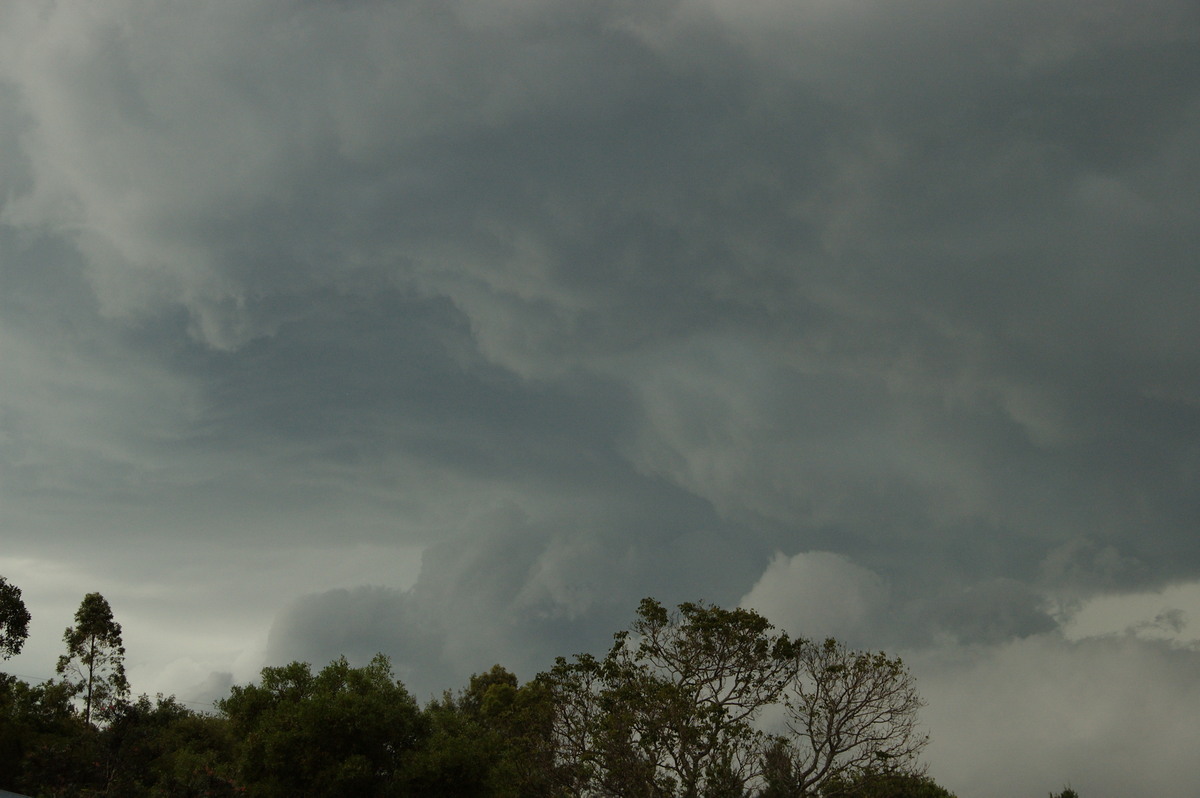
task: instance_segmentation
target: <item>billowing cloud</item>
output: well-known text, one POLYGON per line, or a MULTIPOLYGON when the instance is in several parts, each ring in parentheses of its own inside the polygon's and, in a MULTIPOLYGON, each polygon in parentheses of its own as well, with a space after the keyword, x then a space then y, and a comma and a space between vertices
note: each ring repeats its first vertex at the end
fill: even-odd
POLYGON ((809 552, 788 557, 776 554, 761 577, 738 604, 757 611, 789 634, 819 639, 834 637, 858 643, 864 638, 864 626, 884 615, 888 593, 887 587, 877 575, 850 562, 846 557, 826 552, 809 552))

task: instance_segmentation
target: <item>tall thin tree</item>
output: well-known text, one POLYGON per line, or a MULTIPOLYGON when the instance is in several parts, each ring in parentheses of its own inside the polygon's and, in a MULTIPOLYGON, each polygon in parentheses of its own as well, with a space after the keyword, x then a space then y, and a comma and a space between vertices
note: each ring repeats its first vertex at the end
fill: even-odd
POLYGON ((67 653, 59 658, 56 672, 67 675, 67 682, 76 694, 83 697, 85 722, 90 723, 96 706, 128 697, 129 688, 124 669, 125 650, 122 643, 120 624, 115 621, 109 604, 100 593, 88 593, 75 614, 75 625, 65 630, 64 641, 67 645, 67 653))

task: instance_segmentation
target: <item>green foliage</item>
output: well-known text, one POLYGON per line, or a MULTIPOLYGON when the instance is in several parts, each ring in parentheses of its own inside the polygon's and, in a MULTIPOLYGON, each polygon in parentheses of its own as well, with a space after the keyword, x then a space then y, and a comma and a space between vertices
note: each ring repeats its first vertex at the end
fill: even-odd
POLYGON ((553 711, 548 694, 537 682, 518 687, 517 677, 497 664, 488 672, 472 676, 468 688, 457 697, 447 694, 427 707, 425 714, 430 731, 427 743, 413 758, 405 783, 413 795, 511 798, 533 798, 556 795, 549 774, 551 761, 548 738, 553 711))
POLYGON ((130 692, 124 669, 125 650, 122 643, 120 624, 115 621, 111 608, 100 593, 88 593, 75 614, 75 625, 66 629, 63 638, 68 650, 58 661, 57 672, 68 676, 67 683, 77 696, 82 697, 85 723, 91 723, 95 710, 100 709, 98 717, 108 719, 130 692))
POLYGON ((402 685, 394 679, 388 659, 380 654, 362 668, 352 668, 344 658, 335 660, 314 676, 309 665, 301 663, 263 669, 260 684, 233 688, 230 696, 218 703, 237 740, 236 771, 249 796, 267 798, 301 795, 339 797, 392 795, 406 757, 423 743, 426 731, 418 706, 402 685))
POLYGON ((51 681, 38 685, 31 685, 12 676, 0 675, 0 783, 34 793, 73 794, 75 790, 96 786, 102 782, 102 775, 96 764, 99 748, 98 732, 78 718, 71 705, 72 691, 66 684, 51 681))
MULTIPOLYGON (((214 715, 194 713, 172 697, 127 701, 119 626, 101 595, 86 596, 65 639, 69 648, 58 667, 69 679, 35 686, 0 675, 0 784, 40 795, 210 798, 308 796, 315 798, 412 796, 500 798, 954 798, 917 769, 915 757, 925 740, 913 731, 919 701, 904 663, 885 654, 854 651, 835 641, 791 640, 754 611, 685 603, 672 612, 653 599, 642 600, 630 629, 617 633, 607 655, 563 658, 527 685, 499 665, 471 677, 465 689, 419 708, 381 654, 359 669, 340 658, 316 673, 306 662, 262 669, 260 683, 233 687, 214 715), (760 730, 760 716, 770 707, 787 731, 769 735, 760 730)), ((1078 798, 1069 788, 1056 798, 1078 798)))
POLYGON ((72 796, 119 795, 128 798, 217 798, 239 794, 235 785, 226 777, 232 762, 232 742, 225 719, 193 713, 171 698, 159 697, 153 705, 146 696, 120 706, 102 730, 85 722, 72 708, 73 688, 59 681, 32 686, 13 678, 0 676, 0 784, 36 795, 72 796))
POLYGON ((125 796, 177 796, 181 798, 233 796, 240 793, 232 772, 233 741, 227 719, 195 713, 182 705, 173 697, 157 696, 154 702, 143 694, 134 702, 124 705, 103 732, 108 793, 125 796))
POLYGON ((1051 793, 1049 798, 1079 798, 1078 794, 1075 790, 1068 786, 1067 786, 1058 794, 1051 793))
POLYGON ((901 773, 867 770, 850 777, 841 776, 831 779, 823 785, 820 794, 821 798, 956 798, 953 794, 939 785, 926 775, 915 773, 901 773))
POLYGON ((413 794, 445 797, 485 795, 492 762, 496 755, 496 740, 487 735, 484 728, 465 712, 460 704, 447 694, 442 700, 430 703, 423 715, 428 731, 426 743, 413 755, 406 767, 403 781, 410 787, 413 794))
POLYGON ((28 635, 28 624, 31 617, 23 601, 21 590, 0 575, 0 658, 7 659, 20 652, 28 635))

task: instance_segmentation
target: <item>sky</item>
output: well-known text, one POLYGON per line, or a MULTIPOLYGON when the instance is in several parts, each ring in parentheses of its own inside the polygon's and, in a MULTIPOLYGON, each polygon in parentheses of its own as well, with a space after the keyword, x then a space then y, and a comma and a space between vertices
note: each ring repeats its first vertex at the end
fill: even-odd
POLYGON ((83 594, 101 591, 122 625, 134 692, 170 692, 202 709, 268 665, 389 654, 403 682, 423 701, 500 662, 528 680, 560 655, 604 650, 644 597, 754 607, 787 632, 901 654, 924 696, 930 775, 963 798, 1040 795, 1071 785, 1087 798, 1191 798, 1200 779, 1200 538, 1200 6, 1190 0, 586 0, 209 0, 10 0, 0 7, 0 574, 19 587, 33 616, 25 651, 0 669, 46 679, 83 594))

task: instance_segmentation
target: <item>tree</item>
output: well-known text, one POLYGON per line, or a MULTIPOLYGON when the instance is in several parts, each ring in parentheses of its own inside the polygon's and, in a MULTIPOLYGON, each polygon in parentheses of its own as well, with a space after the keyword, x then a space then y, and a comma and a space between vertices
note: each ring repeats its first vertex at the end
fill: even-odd
POLYGON ((130 692, 124 669, 125 650, 122 643, 120 624, 115 621, 110 605, 100 593, 88 593, 75 614, 75 626, 66 628, 64 637, 68 652, 58 660, 57 673, 67 675, 67 682, 75 693, 83 696, 85 723, 91 723, 94 711, 98 706, 108 712, 112 710, 111 702, 124 700, 130 692))
POLYGON ((952 793, 924 774, 907 774, 887 772, 869 771, 858 774, 851 779, 841 778, 830 779, 821 789, 821 798, 843 798, 847 796, 854 798, 956 798, 952 793))
POLYGON ((455 696, 448 692, 428 705, 423 713, 430 731, 426 742, 410 761, 404 781, 407 794, 471 798, 557 798, 562 795, 553 784, 548 745, 551 711, 549 696, 538 682, 518 686, 518 678, 498 664, 485 673, 473 675, 466 690, 455 696))
POLYGON ((0 785, 40 795, 76 795, 78 790, 103 787, 103 778, 97 763, 99 750, 97 730, 82 721, 72 706, 72 691, 62 682, 50 681, 37 685, 31 685, 12 676, 0 674, 0 785))
POLYGON ((138 796, 175 796, 179 798, 234 796, 239 794, 239 786, 231 778, 233 767, 233 743, 227 718, 193 712, 171 696, 164 698, 160 693, 153 702, 146 694, 120 707, 100 736, 106 784, 104 794, 134 798, 138 796))
POLYGON ((728 610, 697 603, 680 604, 677 613, 669 613, 658 601, 643 599, 630 630, 616 634, 613 646, 603 661, 580 655, 573 664, 561 659, 542 679, 554 695, 557 710, 554 731, 560 775, 570 783, 573 795, 674 796, 701 798, 742 794, 758 773, 762 735, 753 724, 762 710, 775 702, 791 678, 795 663, 793 643, 761 616, 747 609, 728 610))
POLYGON ((612 796, 651 798, 787 798, 870 794, 863 790, 915 785, 904 777, 920 777, 915 758, 927 740, 915 732, 915 714, 921 704, 910 675, 899 659, 851 650, 831 639, 822 644, 790 639, 754 611, 685 603, 673 614, 653 599, 644 599, 629 630, 616 634, 614 645, 603 660, 580 654, 572 662, 562 658, 537 680, 551 697, 554 713, 549 739, 553 755, 553 772, 561 792, 575 797, 612 796), (763 729, 769 708, 783 731, 769 735, 763 729))
POLYGON ((854 795, 858 792, 834 793, 832 787, 837 784, 862 785, 865 774, 918 775, 917 756, 929 740, 916 730, 916 714, 922 704, 912 677, 899 658, 889 658, 885 654, 854 651, 832 638, 821 644, 805 642, 796 651, 796 670, 784 697, 788 735, 776 737, 763 759, 776 795, 806 795, 819 790, 829 795, 854 795))
POLYGON ((682 603, 674 615, 653 599, 643 599, 631 631, 636 647, 625 633, 619 634, 608 658, 609 671, 623 681, 619 690, 633 712, 634 725, 643 741, 653 737, 656 771, 675 782, 677 794, 688 797, 740 791, 739 787, 755 776, 761 736, 752 725, 763 708, 774 703, 792 677, 794 644, 754 610, 728 610, 697 603, 682 603))
POLYGON ((282 798, 296 795, 361 797, 391 795, 407 759, 426 737, 419 708, 402 684, 394 679, 389 659, 381 654, 362 668, 352 668, 344 657, 334 661, 315 675, 307 663, 294 662, 286 666, 263 668, 260 684, 233 688, 229 697, 218 702, 240 744, 237 775, 251 797, 282 798))
POLYGON ((571 663, 565 657, 557 657, 553 668, 538 675, 535 681, 549 698, 551 710, 548 738, 551 780, 563 794, 575 798, 586 795, 591 784, 598 779, 600 763, 596 750, 596 739, 603 724, 604 712, 599 701, 604 685, 601 662, 588 654, 580 654, 571 663))
POLYGON ((31 617, 22 599, 21 590, 7 581, 4 577, 0 575, 0 658, 7 659, 20 652, 28 635, 28 624, 31 617))

